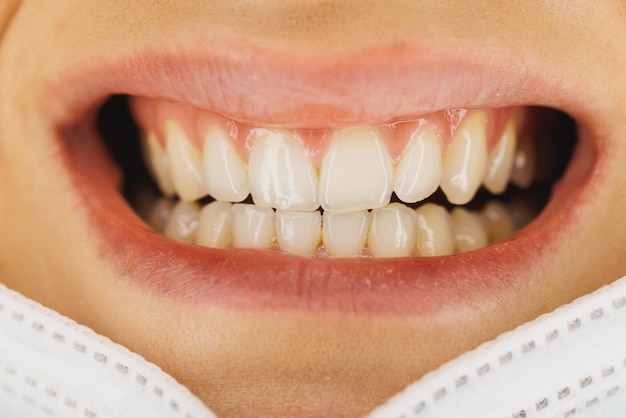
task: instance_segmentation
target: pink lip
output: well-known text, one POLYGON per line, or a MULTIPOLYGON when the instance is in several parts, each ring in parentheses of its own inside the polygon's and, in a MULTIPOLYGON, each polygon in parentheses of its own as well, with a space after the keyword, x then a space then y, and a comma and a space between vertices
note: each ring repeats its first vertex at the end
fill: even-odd
POLYGON ((302 126, 303 118, 310 127, 387 120, 404 115, 417 115, 454 107, 494 107, 533 104, 558 107, 576 117, 582 111, 575 98, 529 69, 522 70, 506 58, 486 60, 483 53, 448 51, 444 54, 422 47, 400 46, 350 56, 295 60, 280 54, 238 48, 195 49, 177 47, 132 51, 105 62, 89 63, 51 84, 50 93, 62 102, 48 113, 59 141, 66 145, 65 162, 94 231, 100 239, 102 255, 125 278, 153 290, 191 304, 209 304, 237 309, 288 309, 428 315, 448 307, 497 296, 499 292, 513 288, 522 293, 527 284, 524 273, 537 265, 573 231, 578 219, 577 209, 591 183, 590 172, 599 159, 586 157, 597 148, 589 136, 582 132, 579 147, 566 173, 540 217, 510 239, 478 251, 450 257, 391 259, 314 259, 256 250, 216 250, 176 243, 149 230, 132 211, 117 190, 115 177, 102 174, 116 172, 97 141, 80 140, 82 129, 71 129, 111 94, 122 93, 186 102, 245 121, 302 126))

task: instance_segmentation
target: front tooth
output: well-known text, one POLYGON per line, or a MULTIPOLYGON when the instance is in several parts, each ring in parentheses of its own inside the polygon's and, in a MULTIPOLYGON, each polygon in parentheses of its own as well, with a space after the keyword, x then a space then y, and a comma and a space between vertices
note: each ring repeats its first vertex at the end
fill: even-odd
POLYGON ((197 227, 195 243, 204 246, 214 248, 225 248, 231 243, 231 215, 232 203, 221 201, 212 201, 200 210, 198 229, 197 227))
POLYGON ((370 213, 366 210, 342 213, 324 212, 323 217, 323 229, 322 240, 325 248, 330 256, 339 257, 352 257, 360 255, 365 244, 370 224, 370 213))
POLYGON ((173 121, 169 120, 165 122, 166 132, 166 151, 169 158, 173 183, 176 190, 180 198, 185 201, 193 201, 206 195, 207 193, 202 177, 202 157, 198 151, 192 146, 183 130, 173 121))
POLYGON ((311 256, 317 249, 321 240, 321 215, 319 211, 297 212, 277 210, 275 215, 276 225, 276 237, 281 250, 304 256, 311 256))
POLYGON ((458 207, 453 209, 451 214, 454 233, 456 244, 456 253, 463 253, 482 248, 488 245, 488 237, 486 229, 479 214, 471 212, 463 208, 458 207))
POLYGON ((236 204, 232 206, 231 217, 232 245, 236 248, 268 248, 273 246, 275 234, 274 229, 274 212, 272 208, 265 208, 249 204, 236 204))
POLYGON ((495 200, 487 203, 483 208, 481 212, 485 220, 485 225, 487 229, 489 238, 492 243, 508 237, 515 232, 515 226, 512 218, 506 206, 500 202, 495 200))
POLYGON ((507 123, 500 139, 498 143, 489 156, 487 164, 488 168, 484 183, 485 187, 491 192, 495 194, 500 194, 504 192, 508 184, 513 166, 516 147, 516 131, 514 119, 510 119, 507 123))
POLYGON ((190 244, 194 242, 195 233, 198 224, 199 208, 197 204, 193 202, 185 202, 184 201, 176 204, 164 229, 164 235, 178 241, 190 244))
POLYGON ((169 157, 159 141, 155 133, 149 131, 146 135, 144 143, 144 157, 154 177, 158 187, 164 196, 172 196, 176 193, 174 185, 171 177, 169 157))
POLYGON ((394 190, 399 199, 408 203, 413 203, 424 199, 434 193, 438 187, 441 179, 442 163, 442 159, 441 144, 438 136, 435 131, 428 127, 423 127, 415 132, 409 144, 403 152, 396 169, 394 190))
POLYGON ((475 111, 467 116, 455 134, 454 139, 445 153, 443 159, 441 187, 450 202, 459 205, 468 203, 473 197, 480 186, 486 174, 487 165, 486 115, 481 111, 475 111))
POLYGON ((442 256, 454 254, 455 244, 453 229, 451 216, 444 207, 431 203, 427 203, 416 209, 417 219, 417 238, 416 245, 417 253, 422 256, 442 256))
POLYGON ((255 204, 260 206, 299 211, 311 211, 319 208, 319 202, 317 194, 318 184, 318 175, 312 163, 301 146, 297 143, 291 134, 283 131, 259 129, 249 156, 249 179, 251 194, 255 204))
POLYGON ((320 172, 320 201, 324 210, 342 212, 354 211, 385 206, 389 202, 393 188, 393 179, 394 175, 392 161, 377 130, 373 128, 364 126, 344 129, 336 132, 328 152, 323 159, 320 172))
POLYGON ((245 199, 249 195, 249 190, 246 164, 235 149, 227 134, 220 127, 213 125, 207 132, 205 138, 203 154, 203 167, 204 179, 208 193, 217 200, 232 202, 239 202, 245 199))
POLYGON ((531 185, 534 178, 537 157, 533 138, 527 137, 520 141, 514 156, 514 162, 510 180, 519 187, 522 188, 526 188, 531 185))
POLYGON ((417 225, 417 217, 415 211, 400 203, 393 203, 383 208, 372 210, 372 219, 368 239, 368 246, 375 257, 404 257, 412 255, 416 243, 417 225))

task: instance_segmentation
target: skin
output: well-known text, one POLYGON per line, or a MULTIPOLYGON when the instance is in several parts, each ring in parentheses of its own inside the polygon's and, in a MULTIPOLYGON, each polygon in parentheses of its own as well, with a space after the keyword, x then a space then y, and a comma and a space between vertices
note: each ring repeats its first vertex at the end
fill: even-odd
POLYGON ((522 7, 507 1, 445 2, 423 0, 410 2, 292 1, 133 1, 70 0, 43 3, 26 0, 3 2, 0 12, 0 281, 115 340, 154 362, 187 386, 220 416, 360 416, 430 370, 505 331, 620 277, 625 271, 620 262, 626 254, 626 220, 620 214, 624 204, 626 149, 626 51, 621 40, 626 39, 626 5, 620 0, 569 3, 535 2, 522 7), (577 90, 578 116, 597 139, 598 157, 583 195, 576 201, 575 232, 552 247, 553 255, 523 272, 526 286, 510 287, 491 297, 451 305, 447 309, 411 315, 391 315, 327 311, 248 309, 183 303, 160 293, 149 291, 122 275, 100 251, 99 243, 59 154, 45 129, 46 107, 55 108, 44 87, 47 74, 93 53, 113 54, 127 43, 160 42, 171 35, 190 40, 200 36, 265 48, 295 59, 320 60, 348 53, 365 55, 369 49, 402 43, 425 42, 442 46, 472 43, 496 45, 499 50, 519 55, 521 61, 562 77, 564 88, 577 90))

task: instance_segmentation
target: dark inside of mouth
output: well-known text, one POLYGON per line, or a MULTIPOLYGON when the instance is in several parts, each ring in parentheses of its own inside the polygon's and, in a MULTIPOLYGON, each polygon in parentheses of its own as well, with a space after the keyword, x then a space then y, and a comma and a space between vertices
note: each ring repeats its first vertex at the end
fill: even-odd
MULTIPOLYGON (((520 203, 532 213, 532 217, 522 216, 523 221, 516 226, 520 228, 539 214, 548 201, 554 184, 563 174, 569 162, 577 141, 576 123, 567 114, 553 109, 537 108, 532 110, 539 112, 539 125, 536 134, 537 163, 536 178, 532 185, 526 189, 521 189, 511 183, 504 194, 495 196, 482 187, 471 202, 464 206, 472 210, 480 210, 485 203, 491 200, 498 200, 509 205, 513 203, 520 203)), ((130 113, 127 98, 123 96, 113 96, 100 109, 97 122, 100 133, 117 164, 123 169, 124 175, 123 196, 140 216, 145 214, 146 206, 158 198, 160 193, 148 174, 141 154, 139 140, 139 130, 130 113)), ((448 208, 453 207, 439 190, 427 199, 410 206, 416 207, 427 202, 437 203, 448 208)), ((199 201, 204 204, 211 202, 211 197, 199 201)), ((399 201, 394 194, 391 201, 399 201)), ((250 196, 245 203, 251 203, 250 196)))

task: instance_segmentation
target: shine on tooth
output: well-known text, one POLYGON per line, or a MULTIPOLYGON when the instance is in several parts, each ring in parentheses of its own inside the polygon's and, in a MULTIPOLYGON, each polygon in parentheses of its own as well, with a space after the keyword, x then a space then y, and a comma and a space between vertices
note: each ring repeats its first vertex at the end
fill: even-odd
POLYGON ((144 140, 140 141, 143 145, 144 159, 159 189, 164 196, 173 196, 176 192, 171 175, 169 157, 159 141, 155 133, 151 132, 146 132, 144 140))
POLYGON ((202 208, 200 212, 198 227, 196 231, 195 244, 213 248, 227 248, 231 242, 231 214, 232 204, 228 202, 218 201, 213 201, 202 208))
POLYGON ((202 178, 202 157, 199 152, 195 149, 179 125, 170 120, 165 121, 166 135, 166 151, 169 158, 173 184, 181 200, 188 201, 192 201, 207 195, 207 191, 202 178))
POLYGON ((333 257, 354 257, 360 255, 365 245, 369 229, 371 218, 368 210, 361 210, 359 211, 342 213, 324 212, 323 216, 322 237, 322 241, 325 248, 329 255, 333 257))
POLYGON ((450 202, 459 205, 468 203, 474 196, 486 176, 487 164, 486 114, 482 111, 474 111, 468 115, 457 130, 453 140, 443 157, 441 188, 450 202))
POLYGON ((320 172, 320 201, 324 210, 340 212, 345 212, 382 207, 389 203, 393 188, 394 174, 393 163, 387 151, 377 130, 371 127, 362 126, 343 129, 336 132, 329 149, 322 161, 320 172))
POLYGON ((187 202, 183 201, 177 203, 174 207, 167 223, 164 229, 164 235, 178 241, 190 244, 194 242, 195 234, 198 225, 199 209, 198 205, 193 202, 187 202))
POLYGON ((219 127, 219 126, 215 125, 210 127, 205 136, 203 155, 203 169, 204 179, 208 193, 217 200, 232 202, 239 202, 245 200, 249 193, 248 176, 246 164, 236 150, 227 134, 219 127))
POLYGON ((520 140, 517 147, 517 150, 515 151, 513 167, 511 175, 511 180, 514 184, 523 189, 529 187, 534 179, 537 159, 535 146, 533 138, 529 137, 525 137, 520 140))
POLYGON ((513 167, 516 147, 516 131, 515 122, 513 118, 509 119, 499 140, 498 143, 489 156, 487 165, 488 167, 486 176, 484 181, 484 185, 486 189, 495 194, 502 194, 507 188, 513 167))
POLYGON ((451 214, 457 253, 463 253, 486 247, 489 243, 487 232, 484 223, 479 214, 472 212, 460 207, 457 207, 452 210, 451 214))
POLYGON ((318 174, 301 145, 296 142, 291 133, 284 131, 264 129, 257 129, 256 137, 249 156, 249 181, 251 194, 255 204, 264 207, 271 207, 296 211, 311 211, 319 208, 318 189, 318 174))
POLYGON ((314 254, 320 244, 321 238, 321 215, 319 211, 297 212, 277 210, 275 214, 276 228, 276 236, 280 249, 284 251, 303 256, 309 256, 314 254))
POLYGON ((499 241, 508 237, 514 233, 516 229, 512 218, 506 206, 502 203, 494 200, 487 203, 483 208, 481 212, 485 221, 485 226, 486 226, 490 242, 494 242, 499 241))
POLYGON ((417 225, 417 216, 414 210, 400 203, 391 203, 385 207, 373 210, 371 215, 372 217, 368 239, 368 247, 372 252, 375 257, 404 257, 411 256, 416 245, 417 225))
POLYGON ((403 151, 396 169, 394 190, 399 199, 408 203, 413 203, 425 199, 436 191, 441 180, 442 164, 442 158, 441 143, 439 137, 435 131, 427 126, 419 128, 413 135, 409 144, 403 151))
POLYGON ((274 212, 272 208, 265 208, 250 204, 234 204, 231 211, 231 222, 232 244, 234 248, 269 248, 273 246, 275 237, 274 220, 274 212))
POLYGON ((455 251, 455 243, 454 234, 451 216, 444 207, 431 203, 427 203, 416 209, 417 219, 417 234, 416 247, 417 253, 421 256, 440 256, 453 255, 455 251))

